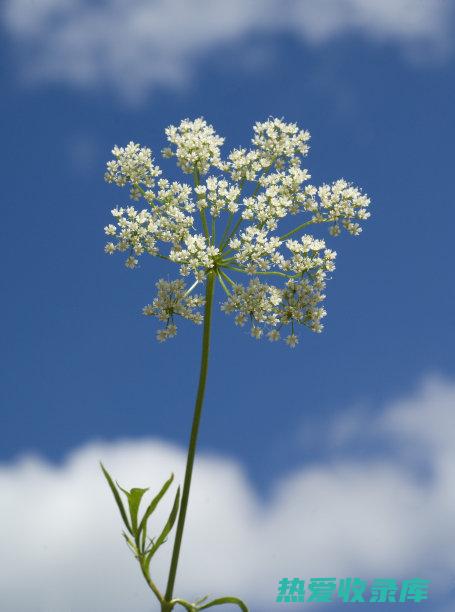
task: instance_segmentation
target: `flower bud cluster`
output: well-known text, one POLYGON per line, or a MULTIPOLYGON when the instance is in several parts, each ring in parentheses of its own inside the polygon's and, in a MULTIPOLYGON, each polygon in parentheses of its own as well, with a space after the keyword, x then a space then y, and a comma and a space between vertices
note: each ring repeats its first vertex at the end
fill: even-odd
POLYGON ((203 320, 203 316, 197 309, 204 305, 204 297, 201 295, 190 295, 186 289, 185 283, 181 278, 170 282, 161 279, 156 283, 157 295, 151 304, 146 305, 143 309, 143 314, 149 316, 154 316, 166 324, 164 328, 160 329, 157 333, 157 340, 163 341, 176 335, 177 328, 174 322, 174 318, 176 315, 192 321, 197 324, 201 324, 203 320))
POLYGON ((280 304, 282 300, 282 292, 278 287, 265 283, 261 283, 257 277, 250 280, 248 285, 236 284, 233 289, 232 295, 228 297, 227 301, 222 304, 221 309, 228 314, 236 313, 235 321, 236 325, 243 326, 248 321, 252 323, 251 332, 252 336, 258 338, 262 335, 261 324, 276 326, 278 322, 277 308, 280 304))
POLYGON ((280 331, 282 327, 291 325, 292 333, 286 337, 286 341, 289 346, 294 347, 298 341, 294 328, 296 324, 304 325, 315 332, 321 332, 323 328, 321 321, 327 314, 321 303, 325 298, 324 291, 326 284, 327 269, 333 269, 334 252, 325 252, 323 257, 308 257, 303 271, 288 280, 282 288, 268 283, 263 283, 257 278, 252 278, 247 286, 235 285, 231 294, 222 306, 222 310, 228 314, 236 313, 235 323, 242 326, 249 320, 251 325, 251 335, 259 340, 265 332, 270 341, 277 341, 280 337, 280 331))

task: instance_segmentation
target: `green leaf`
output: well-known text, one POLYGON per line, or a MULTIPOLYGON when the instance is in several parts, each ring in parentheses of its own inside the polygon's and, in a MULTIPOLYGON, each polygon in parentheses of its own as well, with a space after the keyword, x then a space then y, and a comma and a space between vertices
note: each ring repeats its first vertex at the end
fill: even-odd
POLYGON ((244 612, 248 612, 248 608, 244 602, 238 598, 234 597, 222 597, 224 598, 219 598, 208 603, 198 608, 200 610, 206 609, 211 607, 225 604, 230 603, 235 604, 244 612))
POLYGON ((151 549, 147 554, 145 561, 145 566, 148 570, 151 559, 158 549, 164 542, 167 536, 171 530, 175 522, 177 515, 179 507, 180 497, 180 487, 178 487, 172 509, 168 519, 161 533, 153 545, 151 549))
POLYGON ((137 537, 138 533, 138 512, 141 500, 143 496, 149 489, 134 488, 127 494, 130 514, 132 530, 134 536, 137 537))
POLYGON ((141 531, 144 530, 143 538, 145 539, 147 523, 148 519, 153 512, 173 481, 174 477, 174 474, 171 474, 170 478, 168 479, 159 492, 154 498, 149 505, 140 523, 138 531, 138 535, 140 535, 141 531))
POLYGON ((100 462, 101 468, 106 479, 113 494, 118 507, 122 518, 125 525, 130 534, 133 535, 127 516, 123 503, 116 487, 111 477, 107 471, 102 463, 100 462))

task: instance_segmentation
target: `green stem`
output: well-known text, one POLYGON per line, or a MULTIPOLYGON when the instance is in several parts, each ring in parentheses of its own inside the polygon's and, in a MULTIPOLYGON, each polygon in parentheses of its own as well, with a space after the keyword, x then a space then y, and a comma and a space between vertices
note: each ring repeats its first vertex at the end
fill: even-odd
POLYGON ((216 221, 214 217, 212 217, 211 226, 211 243, 214 247, 215 246, 216 234, 216 221))
MULTIPOLYGON (((205 236, 208 243, 210 244, 210 237, 205 210, 203 207, 200 211, 200 215, 202 223, 205 236)), ((194 183, 195 187, 200 186, 200 175, 198 170, 194 168, 193 175, 194 183)), ((197 199, 202 199, 198 194, 197 199)))
MULTIPOLYGON (((220 249, 222 252, 229 243, 230 239, 234 236, 241 224, 243 220, 241 213, 240 216, 230 234, 226 237, 224 242, 223 245, 220 245, 220 249)), ((233 249, 228 249, 230 250, 225 252, 228 252, 232 250, 233 249)))
MULTIPOLYGON (((291 275, 284 273, 276 271, 257 271, 253 273, 255 274, 254 275, 258 274, 261 275, 276 275, 287 278, 294 278, 292 277, 296 275, 291 275)), ((234 271, 245 273, 246 273, 246 270, 244 269, 232 266, 224 266, 224 268, 234 271)))
POLYGON ((236 283, 221 269, 219 269, 220 274, 234 287, 236 286, 236 283))
MULTIPOLYGON (((279 237, 280 241, 284 241, 287 238, 300 230, 305 228, 306 227, 315 223, 315 221, 311 220, 300 225, 292 230, 281 236, 279 237)), ((326 220, 323 220, 319 222, 326 222, 326 220)))
POLYGON ((200 212, 204 233, 208 243, 209 245, 211 241, 206 216, 205 209, 201 209, 200 212))
POLYGON ((227 296, 228 295, 230 298, 231 294, 231 293, 224 282, 219 270, 217 270, 217 275, 221 285, 227 296))
POLYGON ((143 562, 139 561, 142 573, 148 585, 162 605, 164 603, 164 599, 158 588, 150 577, 149 573, 144 567, 143 562))
MULTIPOLYGON (((226 245, 225 241, 228 235, 235 213, 231 212, 228 219, 227 224, 224 230, 220 243, 219 248, 221 252, 224 249, 226 245)), ((241 196, 246 179, 242 178, 239 184, 239 193, 236 199, 235 198, 235 203, 237 203, 241 196)))
MULTIPOLYGON (((269 173, 274 164, 276 160, 275 157, 269 166, 262 171, 258 179, 254 190, 251 196, 253 199, 257 195, 261 187, 260 180, 269 173)), ((223 251, 228 244, 230 240, 235 234, 237 230, 240 226, 243 220, 241 213, 238 220, 230 234, 228 235, 220 246, 220 250, 223 251)), ((233 249, 230 249, 226 252, 229 252, 233 249)))
POLYGON ((225 264, 230 262, 236 260, 236 256, 231 256, 230 258, 224 259, 222 259, 221 263, 220 261, 220 265, 225 266, 225 264))
MULTIPOLYGON (((150 204, 150 205, 157 206, 156 202, 150 200, 146 198, 146 192, 138 183, 134 183, 133 186, 139 190, 146 201, 146 202, 150 204)), ((163 201, 158 199, 159 198, 155 198, 157 202, 162 203, 163 203, 163 201)))
POLYGON ((197 393, 192 426, 189 443, 186 467, 180 508, 169 574, 165 596, 165 601, 162 605, 162 612, 166 612, 172 609, 171 604, 176 576, 181 545, 187 510, 190 489, 197 441, 205 390, 207 376, 210 344, 211 321, 213 301, 215 276, 213 272, 209 272, 207 276, 203 334, 201 363, 198 388, 197 393))
MULTIPOLYGON (((279 238, 280 241, 284 241, 286 239, 290 236, 310 225, 311 225, 317 222, 310 220, 300 225, 292 230, 281 236, 279 238)), ((224 257, 234 251, 234 249, 230 248, 222 252, 224 257)), ((223 260, 223 263, 231 261, 236 257, 232 257, 223 260)), ((329 221, 324 219, 324 220, 318 222, 324 223, 329 221)), ((229 239, 232 237, 230 235, 229 239)), ((236 227, 234 232, 235 234, 236 227)))
POLYGON ((225 240, 228 234, 234 217, 234 213, 232 211, 229 215, 228 220, 221 238, 219 246, 220 251, 224 250, 225 244, 225 240))

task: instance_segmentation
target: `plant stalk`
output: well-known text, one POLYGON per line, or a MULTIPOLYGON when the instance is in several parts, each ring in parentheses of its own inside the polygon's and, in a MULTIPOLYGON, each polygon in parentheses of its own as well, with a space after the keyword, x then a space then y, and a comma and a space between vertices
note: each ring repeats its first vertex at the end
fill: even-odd
POLYGON ((182 539, 186 516, 198 435, 206 384, 209 356, 211 324, 215 277, 214 272, 209 272, 207 276, 203 330, 202 345, 201 365, 193 419, 188 449, 187 460, 181 501, 172 556, 164 601, 161 608, 162 612, 167 612, 173 608, 171 602, 173 594, 182 539))

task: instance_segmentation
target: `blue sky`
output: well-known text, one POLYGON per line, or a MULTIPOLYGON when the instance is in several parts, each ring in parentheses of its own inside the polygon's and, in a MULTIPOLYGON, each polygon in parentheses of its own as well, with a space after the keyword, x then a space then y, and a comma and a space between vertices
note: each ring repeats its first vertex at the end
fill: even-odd
MULTIPOLYGON (((216 308, 209 379, 199 450, 208 457, 220 456, 240 467, 254 496, 268 504, 289 474, 342 461, 385 465, 393 458, 419 481, 437 464, 424 443, 408 462, 381 424, 379 436, 373 429, 397 402, 417 397, 433 398, 422 390, 431 379, 451 406, 455 382, 454 341, 453 168, 455 65, 453 6, 452 2, 385 2, 350 0, 342 12, 333 0, 318 5, 266 2, 261 8, 235 1, 230 8, 198 1, 195 12, 180 2, 70 2, 7 0, 2 10, 1 67, 3 158, 3 336, 0 429, 0 462, 6 475, 26 456, 38 457, 50 469, 64 469, 70 456, 95 443, 108 454, 125 440, 141 444, 150 437, 176 449, 186 444, 199 365, 200 328, 182 324, 177 338, 161 346, 154 340, 156 325, 140 311, 152 299, 156 279, 176 275, 176 269, 144 258, 138 270, 125 270, 121 258, 105 256, 103 228, 110 220, 110 208, 126 202, 126 194, 103 182, 104 167, 113 145, 135 140, 157 152, 164 146, 163 128, 185 117, 203 116, 226 138, 227 148, 248 144, 253 122, 277 115, 308 129, 312 136, 308 167, 316 184, 344 177, 363 187, 372 199, 372 215, 360 237, 330 239, 338 253, 337 269, 327 289, 327 317, 323 334, 302 333, 300 345, 292 352, 283 344, 256 342, 216 308)), ((447 408, 440 427, 454 430, 455 422, 447 408)), ((398 574, 421 568, 402 562, 398 574)), ((162 480, 171 468, 162 465, 162 480)), ((218 287, 216 305, 224 298, 218 287)))

